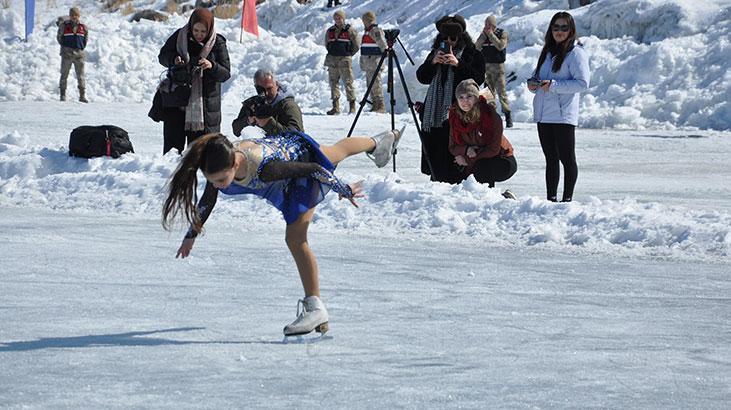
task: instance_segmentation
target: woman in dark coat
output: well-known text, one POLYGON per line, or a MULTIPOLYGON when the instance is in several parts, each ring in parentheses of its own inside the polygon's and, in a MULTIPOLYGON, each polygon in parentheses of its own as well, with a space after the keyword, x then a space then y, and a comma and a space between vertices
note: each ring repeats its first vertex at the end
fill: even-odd
POLYGON ((188 65, 192 72, 191 96, 186 107, 168 107, 163 109, 162 116, 164 123, 164 153, 175 147, 181 153, 185 148, 187 138, 188 145, 201 135, 214 132, 220 132, 221 114, 221 84, 230 78, 230 64, 225 38, 214 31, 214 17, 209 10, 202 8, 194 9, 188 23, 170 36, 160 51, 158 58, 160 63, 166 67, 188 65))
POLYGON ((447 113, 450 107, 455 101, 455 89, 460 82, 470 78, 479 83, 484 80, 485 66, 481 53, 477 51, 471 38, 466 31, 466 23, 461 15, 443 17, 435 23, 438 31, 431 50, 425 61, 417 70, 417 78, 421 84, 429 84, 422 114, 422 138, 423 142, 421 172, 431 176, 431 180, 455 184, 463 180, 462 174, 448 148, 450 132, 447 113))

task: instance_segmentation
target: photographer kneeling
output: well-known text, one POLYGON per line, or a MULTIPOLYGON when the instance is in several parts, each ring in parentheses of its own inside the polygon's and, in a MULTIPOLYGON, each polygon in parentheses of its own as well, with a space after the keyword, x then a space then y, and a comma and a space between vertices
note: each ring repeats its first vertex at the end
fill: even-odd
POLYGON ((258 69, 254 76, 254 82, 258 95, 249 98, 242 102, 242 107, 238 116, 232 123, 233 133, 239 137, 243 128, 249 125, 261 127, 267 136, 277 135, 285 131, 304 131, 301 111, 292 94, 288 91, 286 86, 276 81, 274 73, 270 70, 258 69))

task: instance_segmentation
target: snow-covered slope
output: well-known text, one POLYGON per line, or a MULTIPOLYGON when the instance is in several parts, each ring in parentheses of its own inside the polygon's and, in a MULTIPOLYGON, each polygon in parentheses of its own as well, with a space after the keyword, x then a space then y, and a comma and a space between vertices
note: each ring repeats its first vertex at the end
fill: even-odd
MULTIPOLYGON (((665 128, 688 127, 725 130, 731 128, 731 75, 728 70, 731 65, 731 0, 632 0, 620 2, 601 0, 573 11, 582 40, 591 57, 592 85, 582 98, 580 126, 594 128, 665 128)), ((326 52, 321 45, 324 31, 331 23, 331 10, 321 8, 320 2, 302 5, 293 0, 269 0, 258 8, 261 30, 259 40, 245 33, 243 43, 239 43, 239 24, 237 20, 217 20, 217 30, 228 38, 233 78, 224 84, 224 104, 233 107, 253 92, 251 76, 258 67, 273 68, 292 89, 307 113, 322 113, 328 107, 329 91, 326 72, 322 64, 326 52)), ((476 37, 486 16, 492 12, 499 16, 500 25, 510 32, 509 56, 506 69, 517 73, 518 80, 508 85, 515 120, 531 121, 531 96, 522 82, 533 70, 543 39, 544 30, 553 13, 564 8, 567 2, 560 0, 541 1, 501 0, 492 2, 420 0, 409 4, 384 0, 364 0, 345 4, 348 22, 361 29, 360 14, 373 9, 382 25, 401 29, 400 38, 418 66, 425 57, 435 32, 433 23, 440 15, 458 13, 467 17, 469 33, 476 37)), ((73 1, 82 6, 84 20, 91 29, 87 71, 88 93, 93 101, 149 101, 163 69, 156 60, 160 46, 175 29, 185 23, 187 17, 174 15, 165 23, 141 22, 133 23, 120 13, 102 13, 98 1, 73 1)), ((65 13, 71 1, 57 1, 55 7, 38 4, 35 30, 28 43, 19 40, 23 29, 23 9, 21 0, 12 0, 10 9, 0 9, 0 53, 6 57, 0 60, 0 100, 51 100, 56 98, 60 59, 55 41, 55 18, 65 13)), ((415 100, 422 99, 426 88, 415 80, 415 67, 409 64, 401 49, 397 47, 410 91, 415 100)), ((132 1, 137 8, 161 7, 165 2, 132 1)), ((355 63, 359 96, 365 91, 365 81, 355 63)), ((406 110, 405 99, 397 83, 398 111, 406 110)))

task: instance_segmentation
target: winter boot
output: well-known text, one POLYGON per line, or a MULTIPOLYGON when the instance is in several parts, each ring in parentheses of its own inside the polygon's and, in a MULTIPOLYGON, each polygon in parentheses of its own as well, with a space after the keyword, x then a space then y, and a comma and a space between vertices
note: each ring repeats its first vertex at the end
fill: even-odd
POLYGON ((382 113, 386 113, 384 101, 381 99, 374 99, 371 109, 371 112, 382 113))
POLYGON ((335 100, 332 100, 333 105, 331 110, 327 111, 327 115, 335 115, 340 114, 339 100, 337 99, 333 99, 335 100))
POLYGON ((79 88, 79 101, 83 103, 88 103, 88 101, 85 96, 85 89, 83 88, 79 88))
POLYGON ((510 111, 505 111, 504 114, 505 114, 505 118, 506 128, 512 128, 513 126, 513 124, 510 111))
POLYGON ((355 100, 350 100, 349 103, 349 114, 354 114, 356 111, 356 104, 355 100))
POLYGON ((62 89, 64 88, 60 89, 60 101, 66 101, 66 89, 62 89))
POLYGON ((309 296, 298 301, 297 310, 298 316, 296 320, 283 328, 284 336, 293 336, 307 334, 314 330, 323 334, 328 331, 328 321, 329 319, 327 311, 321 300, 316 296, 309 296), (300 312, 300 303, 303 309, 300 312))
POLYGON ((373 151, 366 153, 369 158, 374 161, 377 167, 382 168, 388 163, 399 141, 404 129, 403 127, 400 131, 395 130, 383 132, 371 138, 376 142, 376 146, 373 151))

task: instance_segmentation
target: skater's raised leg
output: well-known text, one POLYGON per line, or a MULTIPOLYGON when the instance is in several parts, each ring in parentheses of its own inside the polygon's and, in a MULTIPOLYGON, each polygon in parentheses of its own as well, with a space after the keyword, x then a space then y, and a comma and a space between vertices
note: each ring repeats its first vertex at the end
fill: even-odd
POLYGON ((402 131, 393 130, 395 131, 386 131, 373 137, 357 137, 343 138, 335 144, 331 146, 321 146, 320 149, 335 166, 343 160, 350 156, 365 152, 375 162, 378 167, 382 167, 386 165, 390 159, 394 148, 397 144, 400 138, 402 131))
POLYGON ((343 138, 333 145, 329 146, 321 145, 320 149, 331 162, 336 165, 346 158, 360 153, 373 151, 376 146, 376 142, 371 137, 352 137, 348 138, 343 138))

